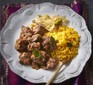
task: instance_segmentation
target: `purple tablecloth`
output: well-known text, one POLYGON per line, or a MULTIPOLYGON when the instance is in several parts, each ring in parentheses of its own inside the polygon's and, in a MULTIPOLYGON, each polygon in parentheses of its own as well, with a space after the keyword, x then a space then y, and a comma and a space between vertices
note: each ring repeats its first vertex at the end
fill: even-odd
MULTIPOLYGON (((5 84, 3 85, 8 85, 6 84, 11 85, 38 85, 36 84, 34 84, 23 79, 10 70, 10 69, 7 64, 4 59, 3 60, 4 62, 2 63, 6 63, 6 64, 5 64, 8 70, 6 75, 7 75, 5 79, 4 78, 5 83, 4 81, 5 84)), ((2 15, 1 22, 2 28, 8 18, 12 13, 16 11, 22 7, 26 5, 27 4, 7 4, 3 6, 2 11, 2 15)), ((91 84, 87 84, 87 80, 88 80, 85 75, 86 75, 85 71, 86 73, 85 69, 84 67, 84 69, 80 75, 78 77, 72 78, 62 83, 58 84, 50 84, 53 85, 89 85, 91 84)), ((82 15, 87 21, 87 12, 84 6, 81 2, 77 3, 76 2, 72 3, 71 5, 68 5, 72 7, 71 8, 79 14, 82 15)), ((37 84, 39 85, 44 85, 43 82, 42 84, 37 84)))

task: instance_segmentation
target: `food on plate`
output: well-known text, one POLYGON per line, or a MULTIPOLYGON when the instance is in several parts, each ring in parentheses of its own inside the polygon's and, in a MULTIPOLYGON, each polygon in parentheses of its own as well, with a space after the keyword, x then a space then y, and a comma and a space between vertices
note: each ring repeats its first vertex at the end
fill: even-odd
POLYGON ((68 22, 69 22, 66 18, 65 16, 57 16, 59 15, 51 17, 48 15, 43 15, 45 16, 38 15, 37 19, 36 20, 37 23, 41 24, 49 31, 53 30, 54 28, 61 25, 62 26, 67 26, 68 22))
POLYGON ((51 52, 52 56, 52 57, 56 57, 56 55, 58 59, 64 63, 72 58, 73 58, 78 54, 78 50, 80 39, 79 34, 78 36, 78 32, 77 32, 72 28, 68 27, 64 27, 60 26, 57 30, 51 32, 47 32, 46 35, 48 36, 52 36, 55 40, 56 42, 57 40, 56 46, 57 44, 56 48, 57 49, 51 52))
POLYGON ((22 25, 20 34, 19 38, 16 41, 15 45, 15 49, 19 52, 19 62, 24 65, 28 65, 32 67, 34 69, 40 69, 40 68, 52 70, 56 68, 58 66, 59 62, 63 62, 64 63, 72 59, 78 54, 78 50, 80 41, 80 36, 79 36, 77 31, 76 31, 72 28, 68 27, 69 21, 65 18, 67 17, 61 16, 55 16, 51 17, 48 15, 42 15, 44 16, 38 15, 38 16, 35 21, 34 19, 31 24, 31 27, 23 26, 22 25))
POLYGON ((20 35, 19 39, 16 40, 16 42, 15 46, 16 50, 20 53, 19 58, 19 62, 24 65, 30 65, 33 67, 31 68, 37 69, 41 68, 46 69, 52 69, 56 68, 57 64, 58 66, 58 62, 57 58, 52 58, 51 55, 52 57, 51 52, 53 49, 54 51, 56 47, 56 43, 54 38, 53 37, 49 37, 44 35, 45 32, 48 32, 47 29, 46 29, 39 24, 35 27, 34 28, 32 31, 29 27, 22 26, 20 35))

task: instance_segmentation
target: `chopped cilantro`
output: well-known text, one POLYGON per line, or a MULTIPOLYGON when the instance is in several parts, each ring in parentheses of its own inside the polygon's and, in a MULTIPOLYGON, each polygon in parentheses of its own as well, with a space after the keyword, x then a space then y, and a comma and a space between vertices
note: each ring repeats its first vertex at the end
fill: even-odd
POLYGON ((72 47, 72 43, 68 42, 67 43, 67 47, 72 47))
POLYGON ((50 40, 50 44, 53 45, 55 44, 55 40, 51 35, 50 40))
POLYGON ((41 54, 40 51, 34 49, 32 52, 33 56, 34 54, 36 58, 40 58, 41 54))

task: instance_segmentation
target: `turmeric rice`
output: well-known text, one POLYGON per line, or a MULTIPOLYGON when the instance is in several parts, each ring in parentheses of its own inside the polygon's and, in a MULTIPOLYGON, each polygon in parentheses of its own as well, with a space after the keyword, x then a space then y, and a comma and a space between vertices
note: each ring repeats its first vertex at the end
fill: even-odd
POLYGON ((72 28, 65 26, 60 26, 59 28, 53 31, 48 32, 44 35, 51 36, 57 41, 57 46, 56 50, 54 50, 51 54, 53 55, 51 56, 55 58, 56 57, 61 61, 64 63, 70 60, 75 57, 78 53, 78 51, 80 40, 80 36, 79 36, 77 31, 76 31, 72 28))

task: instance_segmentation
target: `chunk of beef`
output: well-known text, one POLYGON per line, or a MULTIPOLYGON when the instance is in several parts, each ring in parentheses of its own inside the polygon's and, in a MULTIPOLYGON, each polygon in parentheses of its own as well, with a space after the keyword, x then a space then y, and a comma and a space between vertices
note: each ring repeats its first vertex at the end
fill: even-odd
POLYGON ((35 42, 28 44, 27 49, 28 51, 32 51, 34 49, 40 49, 40 42, 35 42))
POLYGON ((55 69, 58 64, 58 59, 56 58, 57 59, 49 58, 48 62, 47 63, 47 69, 55 69))
POLYGON ((16 42, 15 47, 17 51, 21 51, 22 52, 27 51, 27 45, 29 44, 27 40, 18 39, 16 42))
POLYGON ((37 64, 42 68, 42 67, 46 67, 47 66, 47 62, 50 56, 49 54, 44 51, 40 51, 41 53, 41 55, 38 59, 35 55, 31 55, 31 57, 30 57, 32 61, 33 62, 37 64))
POLYGON ((40 34, 36 34, 32 36, 32 42, 37 42, 42 40, 42 38, 40 34))
POLYGON ((20 53, 19 58, 19 62, 22 64, 26 65, 30 65, 31 63, 31 58, 30 60, 31 53, 27 52, 22 52, 24 53, 20 53))
POLYGON ((40 65, 34 62, 32 62, 31 66, 32 68, 37 70, 40 69, 40 65))
POLYGON ((46 52, 44 51, 40 51, 42 56, 45 57, 46 57, 46 52))
POLYGON ((32 43, 33 45, 32 44, 33 48, 41 49, 40 48, 40 42, 34 42, 32 43))
POLYGON ((42 26, 38 24, 38 25, 35 26, 33 30, 34 34, 41 34, 42 35, 46 32, 47 32, 49 31, 42 26))
POLYGON ((35 55, 31 55, 31 57, 30 57, 32 61, 32 62, 36 63, 40 65, 41 61, 41 57, 37 58, 35 55))
POLYGON ((50 37, 44 36, 43 39, 43 43, 41 44, 45 44, 44 45, 49 43, 50 41, 50 37))
POLYGON ((33 32, 29 27, 23 26, 22 25, 21 30, 22 32, 27 33, 33 33, 33 32))
POLYGON ((30 57, 32 61, 35 61, 36 60, 35 55, 32 54, 30 57))
POLYGON ((50 54, 45 51, 40 51, 42 56, 42 58, 47 58, 46 61, 50 56, 50 54))
POLYGON ((44 49, 45 50, 49 50, 50 46, 50 38, 48 37, 43 37, 43 40, 42 45, 44 49))
POLYGON ((47 52, 43 51, 39 51, 41 52, 41 56, 40 61, 42 62, 38 63, 42 66, 42 65, 46 65, 46 63, 50 56, 47 52))
POLYGON ((20 34, 20 38, 23 39, 27 40, 31 40, 32 34, 33 36, 33 31, 28 27, 22 26, 22 29, 20 34))
POLYGON ((48 51, 46 50, 52 51, 56 49, 56 42, 53 37, 49 37, 45 36, 44 35, 42 45, 44 49, 44 50, 48 51))

